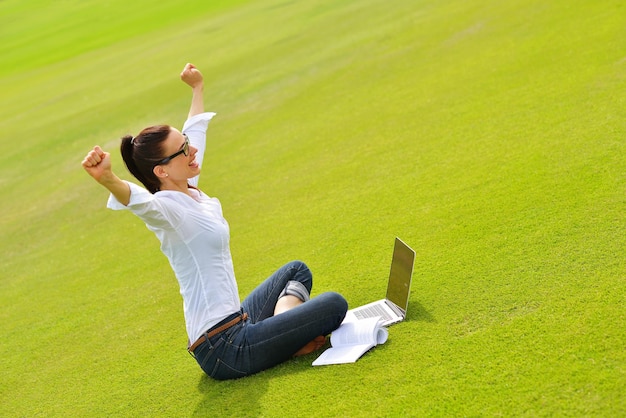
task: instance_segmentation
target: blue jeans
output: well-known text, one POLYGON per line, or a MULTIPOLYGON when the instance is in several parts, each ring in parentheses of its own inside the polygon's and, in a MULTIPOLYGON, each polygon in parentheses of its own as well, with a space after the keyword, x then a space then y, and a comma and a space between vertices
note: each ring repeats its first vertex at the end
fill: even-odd
MULTIPOLYGON (((242 311, 248 314, 249 318, 212 337, 196 348, 194 355, 201 368, 211 377, 220 380, 239 378, 253 374, 281 363, 289 359, 300 349, 316 337, 327 335, 339 327, 345 316, 348 306, 346 301, 339 293, 327 292, 319 295, 300 305, 277 316, 273 314, 278 298, 288 281, 295 280, 301 282, 310 292, 312 287, 312 275, 307 266, 298 260, 284 265, 253 291, 242 303, 242 311)), ((223 322, 227 322, 239 314, 225 318, 223 322)))

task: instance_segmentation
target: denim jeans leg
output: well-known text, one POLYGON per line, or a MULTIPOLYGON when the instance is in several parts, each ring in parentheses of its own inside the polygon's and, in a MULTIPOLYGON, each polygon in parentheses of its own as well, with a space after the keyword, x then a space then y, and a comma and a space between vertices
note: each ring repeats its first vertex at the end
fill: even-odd
POLYGON ((312 275, 306 264, 300 261, 293 261, 280 268, 262 283, 243 301, 242 305, 244 312, 247 312, 252 323, 256 323, 272 316, 279 296, 282 291, 288 282, 292 280, 301 282, 307 289, 310 294, 312 287, 312 275))
POLYGON ((342 296, 333 292, 326 292, 290 310, 275 316, 273 314, 278 297, 288 282, 294 280, 301 282, 310 293, 312 286, 312 276, 307 266, 299 261, 294 261, 280 268, 253 291, 242 303, 242 310, 250 315, 248 320, 238 324, 211 340, 211 344, 202 345, 197 354, 196 359, 206 373, 217 380, 232 379, 256 373, 279 364, 289 359, 300 349, 319 335, 327 335, 339 327, 347 312, 348 304, 342 296))
POLYGON ((326 292, 290 310, 255 323, 250 323, 244 328, 244 332, 250 355, 250 371, 254 373, 272 367, 289 359, 301 348, 318 336, 326 336, 339 327, 345 316, 348 306, 347 302, 340 294, 333 292, 326 292))

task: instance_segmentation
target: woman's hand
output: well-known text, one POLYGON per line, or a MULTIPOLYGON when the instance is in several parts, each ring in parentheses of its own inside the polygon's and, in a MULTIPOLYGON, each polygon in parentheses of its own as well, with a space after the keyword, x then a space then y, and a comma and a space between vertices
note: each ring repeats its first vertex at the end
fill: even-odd
POLYGON ((189 85, 190 87, 195 88, 202 87, 203 83, 203 76, 201 72, 191 63, 187 63, 184 68, 180 75, 182 81, 189 85))
POLYGON ((111 169, 111 164, 110 153, 103 151, 101 147, 95 146, 86 156, 82 161, 82 165, 85 170, 90 175, 97 181, 99 182, 112 174, 111 169))
POLYGON ((111 170, 111 162, 110 153, 103 151, 100 146, 95 146, 86 156, 82 161, 82 165, 86 172, 91 176, 99 183, 110 191, 121 204, 128 205, 130 201, 130 188, 127 183, 119 179, 111 170))

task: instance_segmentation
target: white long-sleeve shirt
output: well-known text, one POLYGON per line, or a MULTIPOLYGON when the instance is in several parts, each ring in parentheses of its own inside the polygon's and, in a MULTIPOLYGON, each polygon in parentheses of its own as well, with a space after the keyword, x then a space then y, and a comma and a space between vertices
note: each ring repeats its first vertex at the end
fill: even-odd
MULTIPOLYGON (((223 217, 221 205, 217 198, 211 198, 199 190, 189 189, 193 197, 181 192, 164 190, 151 195, 146 189, 128 181, 131 191, 130 202, 126 207, 111 195, 107 207, 116 210, 128 209, 144 221, 149 229, 154 232, 161 243, 161 250, 167 257, 179 283, 188 337, 190 342, 194 342, 207 330, 227 316, 240 310, 240 303, 229 244, 230 237, 228 223, 223 217)), ((201 166, 206 146, 206 129, 214 113, 203 113, 192 117, 185 122, 182 132, 189 138, 191 145, 198 149, 196 160, 201 166)), ((194 186, 198 185, 198 176, 188 182, 194 186)))

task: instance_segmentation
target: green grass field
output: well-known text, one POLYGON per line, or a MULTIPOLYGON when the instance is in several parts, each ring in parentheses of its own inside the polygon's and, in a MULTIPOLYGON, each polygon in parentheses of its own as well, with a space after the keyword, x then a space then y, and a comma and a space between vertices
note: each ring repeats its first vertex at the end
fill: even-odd
POLYGON ((279 0, 199 2, 3 0, 0 4, 0 162, 2 274, 0 280, 0 416, 332 416, 626 416, 626 260, 626 169, 624 139, 626 128, 626 5, 621 1, 380 0, 287 2, 279 0), (390 340, 351 365, 312 368, 313 354, 248 378, 225 382, 210 381, 188 354, 178 286, 154 236, 133 215, 105 210, 107 193, 84 173, 79 162, 95 143, 112 152, 117 173, 129 180, 118 152, 119 137, 158 122, 182 126, 191 94, 177 76, 186 62, 198 64, 205 77, 206 108, 218 112, 209 129, 209 145, 200 185, 207 194, 219 197, 231 226, 233 255, 242 298, 277 267, 294 258, 306 261, 314 272, 317 291, 339 290, 354 307, 383 295, 394 236, 400 236, 418 252, 407 322, 390 327, 390 340))

